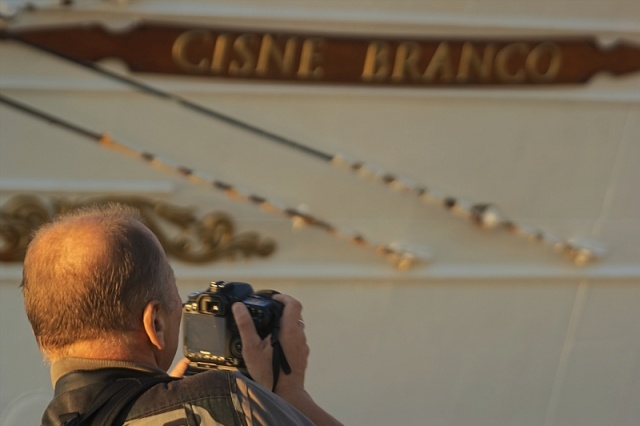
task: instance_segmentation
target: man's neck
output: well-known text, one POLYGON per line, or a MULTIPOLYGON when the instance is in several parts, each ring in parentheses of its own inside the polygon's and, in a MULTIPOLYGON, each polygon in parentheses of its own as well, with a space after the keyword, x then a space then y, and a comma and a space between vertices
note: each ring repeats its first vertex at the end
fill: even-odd
POLYGON ((151 366, 155 368, 159 368, 153 346, 147 343, 147 341, 139 337, 135 331, 127 334, 120 334, 116 336, 101 336, 100 339, 79 341, 65 348, 61 353, 55 354, 51 354, 50 359, 52 363, 62 359, 68 358, 117 361, 118 362, 130 362, 144 364, 151 366))
POLYGON ((73 371, 82 370, 94 370, 108 368, 124 368, 138 371, 142 371, 157 374, 165 374, 164 371, 152 365, 144 363, 118 360, 104 359, 93 359, 69 357, 58 360, 52 363, 50 371, 52 384, 54 388, 59 378, 73 371))

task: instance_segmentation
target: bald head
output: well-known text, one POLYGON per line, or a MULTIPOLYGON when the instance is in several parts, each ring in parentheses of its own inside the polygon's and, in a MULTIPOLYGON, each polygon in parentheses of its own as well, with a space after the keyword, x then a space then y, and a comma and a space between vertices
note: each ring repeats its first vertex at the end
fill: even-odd
POLYGON ((157 300, 168 309, 173 309, 170 299, 173 274, 162 249, 156 238, 141 222, 135 211, 121 206, 111 206, 78 211, 60 218, 39 230, 30 244, 25 258, 22 284, 27 314, 39 345, 46 356, 53 359, 69 355, 66 350, 77 343, 135 331, 141 327, 142 314, 146 304, 152 300, 157 300))

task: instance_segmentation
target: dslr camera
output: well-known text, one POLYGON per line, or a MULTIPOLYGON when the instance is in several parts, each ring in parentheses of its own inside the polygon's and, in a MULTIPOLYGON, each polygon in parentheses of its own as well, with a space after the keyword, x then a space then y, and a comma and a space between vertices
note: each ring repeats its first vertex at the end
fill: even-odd
POLYGON ((277 292, 267 290, 254 293, 250 283, 217 281, 211 283, 207 290, 191 293, 183 307, 183 332, 184 354, 190 360, 188 374, 214 369, 224 369, 239 370, 246 374, 246 368, 242 355, 242 345, 238 329, 230 307, 237 302, 243 303, 248 309, 260 337, 265 339, 276 327, 278 329, 284 306, 270 297, 277 292))

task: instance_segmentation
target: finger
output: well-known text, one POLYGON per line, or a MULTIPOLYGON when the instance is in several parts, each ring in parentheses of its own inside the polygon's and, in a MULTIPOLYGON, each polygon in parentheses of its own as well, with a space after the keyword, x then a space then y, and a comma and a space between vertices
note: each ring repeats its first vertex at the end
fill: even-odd
POLYGON ((182 378, 187 369, 190 362, 191 361, 187 358, 182 358, 168 374, 172 377, 178 378, 182 378))
POLYGON ((294 323, 302 319, 302 305, 299 301, 292 297, 287 295, 281 294, 273 295, 273 299, 279 301, 284 305, 284 309, 283 313, 282 318, 284 322, 294 323))
MULTIPOLYGON (((243 303, 236 302, 232 307, 232 310, 240 336, 242 343, 242 354, 249 373, 256 382, 269 389, 273 387, 272 356, 273 348, 268 344, 269 340, 261 340, 257 332, 253 320, 246 307, 243 303)), ((269 335, 266 339, 270 339, 269 335)))
POLYGON ((254 347, 260 344, 261 340, 257 333, 254 322, 246 307, 241 302, 237 302, 232 305, 232 311, 244 348, 254 347))
POLYGON ((292 332, 296 334, 300 333, 304 335, 304 322, 302 318, 302 304, 291 296, 279 294, 279 295, 274 296, 274 300, 281 302, 284 306, 280 324, 281 325, 281 329, 284 333, 288 333, 292 332))

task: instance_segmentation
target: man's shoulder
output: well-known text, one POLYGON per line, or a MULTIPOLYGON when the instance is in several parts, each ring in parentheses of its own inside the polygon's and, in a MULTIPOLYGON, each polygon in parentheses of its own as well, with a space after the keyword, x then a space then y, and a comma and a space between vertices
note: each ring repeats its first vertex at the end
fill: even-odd
POLYGON ((136 426, 166 424, 187 418, 199 419, 201 426, 218 425, 262 424, 267 425, 312 425, 310 421, 296 409, 273 393, 252 381, 240 373, 222 370, 213 370, 186 377, 182 379, 154 386, 141 396, 130 411, 126 425, 136 426))

